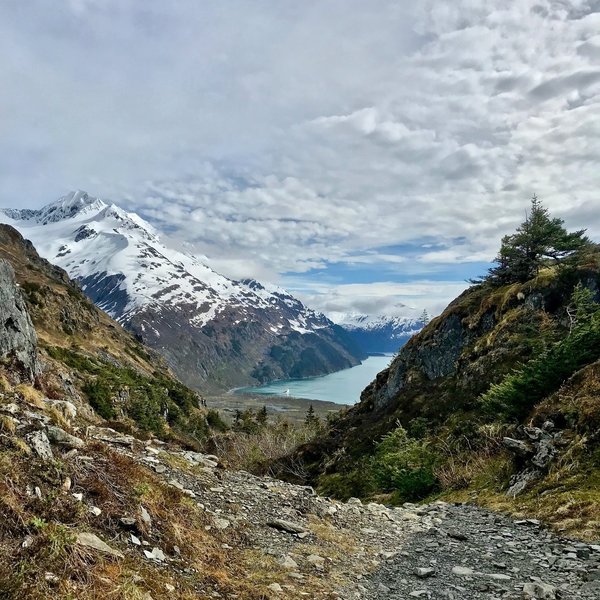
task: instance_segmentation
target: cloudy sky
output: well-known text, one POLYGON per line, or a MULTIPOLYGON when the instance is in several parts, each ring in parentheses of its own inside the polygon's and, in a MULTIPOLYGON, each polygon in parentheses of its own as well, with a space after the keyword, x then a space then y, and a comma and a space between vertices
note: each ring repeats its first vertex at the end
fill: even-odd
POLYGON ((587 227, 592 237, 600 237, 600 0, 368 0, 53 0, 1 0, 0 19, 0 206, 40 207, 76 187, 139 212, 168 234, 173 243, 206 254, 217 269, 234 277, 253 276, 285 285, 322 310, 394 311, 399 302, 436 311, 465 286, 465 279, 483 272, 502 238, 522 220, 528 199, 534 192, 572 228, 587 227))

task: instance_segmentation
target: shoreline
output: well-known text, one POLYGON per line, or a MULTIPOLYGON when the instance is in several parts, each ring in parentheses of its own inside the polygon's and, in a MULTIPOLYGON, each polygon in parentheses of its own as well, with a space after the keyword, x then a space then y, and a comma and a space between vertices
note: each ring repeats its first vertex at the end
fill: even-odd
POLYGON ((232 420, 237 410, 243 411, 249 409, 258 410, 265 406, 270 417, 282 416, 294 422, 303 422, 311 404, 316 414, 324 420, 330 414, 334 414, 351 406, 350 404, 341 404, 330 401, 308 399, 285 396, 245 393, 232 394, 228 392, 220 395, 205 395, 206 404, 208 408, 217 409, 221 411, 225 417, 232 420))

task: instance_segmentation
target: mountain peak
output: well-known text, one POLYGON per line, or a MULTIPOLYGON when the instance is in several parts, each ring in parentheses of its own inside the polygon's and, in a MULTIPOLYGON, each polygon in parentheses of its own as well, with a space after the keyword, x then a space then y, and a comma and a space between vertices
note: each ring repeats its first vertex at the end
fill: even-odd
POLYGON ((81 190, 73 191, 62 197, 57 201, 47 205, 37 212, 36 219, 40 224, 46 224, 70 218, 83 213, 87 213, 93 210, 97 211, 105 208, 107 204, 101 200, 91 196, 86 192, 81 190))

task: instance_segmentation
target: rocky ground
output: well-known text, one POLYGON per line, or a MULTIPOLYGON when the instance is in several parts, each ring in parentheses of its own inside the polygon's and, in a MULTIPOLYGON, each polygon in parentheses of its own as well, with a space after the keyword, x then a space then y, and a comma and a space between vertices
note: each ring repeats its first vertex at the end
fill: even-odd
MULTIPOLYGON (((5 402, 0 407, 3 428, 14 435, 0 434, 0 445, 15 446, 54 472, 52 484, 39 472, 23 493, 8 463, 5 478, 15 501, 19 494, 34 508, 47 500, 67 513, 71 542, 87 551, 88 561, 95 555, 129 567, 136 585, 148 591, 138 597, 148 600, 163 598, 281 598, 393 600, 416 598, 468 600, 473 599, 546 599, 571 600, 600 598, 600 546, 561 539, 534 520, 515 520, 471 506, 442 503, 393 507, 352 499, 343 504, 317 495, 313 489, 223 468, 214 456, 187 451, 155 439, 144 441, 105 427, 69 425, 78 412, 71 403, 49 400, 5 402), (193 557, 205 547, 221 556, 225 585, 214 576, 206 579, 193 557), (187 546, 181 510, 200 515, 204 539, 193 551, 187 546), (130 463, 142 470, 133 483, 110 474, 113 469, 132 474, 130 463), (179 521, 171 521, 169 506, 177 507, 179 521), (119 501, 134 488, 134 502, 119 501), (88 515, 77 527, 74 515, 88 515), (234 585, 242 573, 245 588, 234 585)), ((18 527, 16 542, 23 549, 35 542, 31 533, 20 540, 18 527)), ((54 571, 47 571, 45 580, 63 585, 54 571)), ((36 527, 48 528, 49 518, 29 521, 36 527)))
POLYGON ((534 598, 571 600, 600 598, 600 545, 588 544, 559 538, 534 520, 516 520, 471 506, 438 502, 423 506, 409 505, 393 508, 374 503, 363 504, 357 498, 343 504, 316 495, 311 488, 296 486, 272 479, 219 469, 214 457, 188 452, 173 452, 150 443, 141 453, 122 447, 123 451, 156 471, 172 486, 193 498, 212 518, 217 529, 241 533, 259 558, 263 553, 274 559, 273 583, 269 586, 275 597, 348 598, 380 600, 414 598, 466 600, 475 599, 519 599, 534 598))

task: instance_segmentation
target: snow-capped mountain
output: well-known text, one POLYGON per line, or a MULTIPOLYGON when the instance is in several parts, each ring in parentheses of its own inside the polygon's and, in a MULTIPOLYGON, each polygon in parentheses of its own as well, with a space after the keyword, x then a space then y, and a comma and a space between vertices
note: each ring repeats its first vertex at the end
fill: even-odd
MULTIPOLYGON (((424 327, 425 324, 421 316, 417 317, 413 315, 404 316, 369 315, 357 313, 336 313, 330 316, 338 325, 344 328, 361 349, 366 353, 395 352, 424 327)), ((416 312, 403 306, 408 313, 416 312)))
POLYGON ((39 210, 3 209, 0 213, 0 220, 13 226, 32 242, 43 257, 65 269, 95 303, 148 344, 162 352, 178 375, 189 384, 201 387, 208 382, 221 387, 282 377, 315 375, 358 364, 360 353, 344 333, 322 314, 311 310, 281 288, 263 285, 252 279, 234 281, 215 272, 198 258, 167 247, 154 227, 135 214, 78 190, 39 210))

